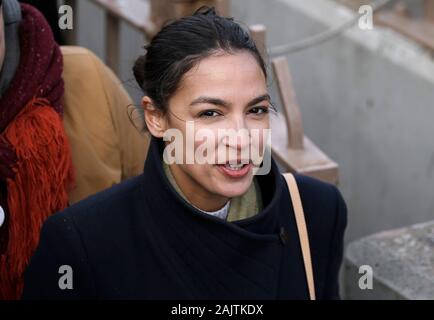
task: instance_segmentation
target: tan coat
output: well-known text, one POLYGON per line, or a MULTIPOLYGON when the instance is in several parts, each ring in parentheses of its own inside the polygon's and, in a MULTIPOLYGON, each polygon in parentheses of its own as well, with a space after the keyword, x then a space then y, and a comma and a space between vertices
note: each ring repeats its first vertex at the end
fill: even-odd
POLYGON ((148 135, 140 134, 130 121, 128 116, 132 103, 131 99, 118 78, 93 53, 86 49, 78 47, 67 46, 61 48, 64 60, 64 69, 63 76, 65 83, 65 90, 64 125, 72 150, 73 163, 76 174, 76 188, 70 192, 68 201, 72 204, 122 181, 142 173, 149 142, 148 135))

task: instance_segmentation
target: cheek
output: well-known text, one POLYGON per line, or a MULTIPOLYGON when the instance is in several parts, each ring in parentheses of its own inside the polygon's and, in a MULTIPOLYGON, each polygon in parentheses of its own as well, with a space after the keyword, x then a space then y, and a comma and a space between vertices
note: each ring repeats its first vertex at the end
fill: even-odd
POLYGON ((267 144, 267 143, 271 142, 271 130, 268 124, 268 123, 261 126, 257 126, 254 128, 250 130, 250 136, 251 138, 250 143, 251 143, 250 147, 252 151, 256 155, 258 152, 261 157, 267 144))
POLYGON ((219 144, 218 137, 218 133, 216 130, 212 130, 208 129, 209 130, 199 130, 195 132, 194 145, 195 159, 201 164, 214 164, 217 159, 217 151, 219 144))

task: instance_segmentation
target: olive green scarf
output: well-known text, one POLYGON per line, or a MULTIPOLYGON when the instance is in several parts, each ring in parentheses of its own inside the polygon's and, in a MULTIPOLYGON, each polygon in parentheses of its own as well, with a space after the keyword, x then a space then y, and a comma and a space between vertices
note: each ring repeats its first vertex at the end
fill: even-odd
MULTIPOLYGON (((255 215, 262 210, 262 199, 259 185, 255 176, 248 190, 242 195, 231 199, 229 211, 227 218, 228 222, 245 219, 251 217, 255 215)), ((174 178, 168 165, 163 161, 163 165, 165 173, 168 179, 177 192, 188 202, 189 202, 185 196, 181 191, 174 178)))

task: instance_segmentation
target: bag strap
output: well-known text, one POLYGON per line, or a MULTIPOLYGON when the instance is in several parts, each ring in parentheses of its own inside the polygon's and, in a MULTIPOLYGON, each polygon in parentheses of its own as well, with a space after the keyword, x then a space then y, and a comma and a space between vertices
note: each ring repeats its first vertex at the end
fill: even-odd
POLYGON ((306 225, 305 218, 299 191, 294 175, 291 173, 284 173, 283 175, 288 185, 292 202, 301 246, 304 265, 307 281, 309 292, 310 300, 315 300, 315 291, 311 257, 310 248, 307 229, 306 225))

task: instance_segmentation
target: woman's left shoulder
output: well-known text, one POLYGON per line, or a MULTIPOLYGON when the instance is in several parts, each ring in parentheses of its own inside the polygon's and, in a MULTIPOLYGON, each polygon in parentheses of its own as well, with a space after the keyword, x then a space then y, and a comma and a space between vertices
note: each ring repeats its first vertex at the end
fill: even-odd
POLYGON ((335 185, 321 181, 317 179, 308 176, 296 174, 295 176, 306 217, 307 223, 314 227, 317 226, 323 230, 327 227, 332 229, 341 228, 345 228, 347 220, 347 207, 344 199, 339 189, 335 185))
POLYGON ((342 195, 339 189, 334 185, 330 183, 308 176, 300 174, 294 174, 302 198, 314 198, 318 201, 323 205, 331 204, 337 201, 343 201, 342 195))

